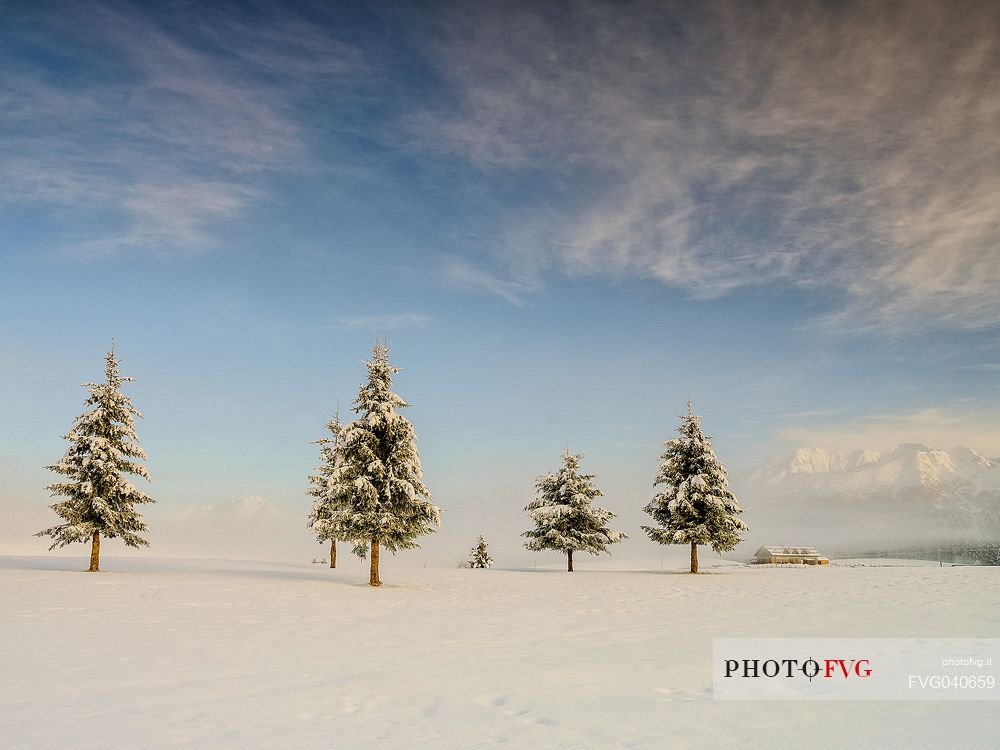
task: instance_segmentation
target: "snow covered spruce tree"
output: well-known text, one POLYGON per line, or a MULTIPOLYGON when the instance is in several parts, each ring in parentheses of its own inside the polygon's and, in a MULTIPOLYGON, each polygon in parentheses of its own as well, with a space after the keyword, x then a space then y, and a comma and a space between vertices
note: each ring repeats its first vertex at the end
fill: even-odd
POLYGON ((644 509, 658 523, 657 527, 642 526, 653 541, 663 544, 691 544, 691 573, 698 573, 697 545, 710 544, 717 553, 733 549, 741 540, 740 534, 750 528, 738 517, 743 511, 728 485, 726 470, 716 456, 707 437, 702 430, 699 416, 693 414, 688 400, 688 410, 678 431, 681 437, 665 440, 666 451, 660 456, 662 461, 654 486, 663 485, 662 489, 644 509))
POLYGON ((440 508, 430 502, 429 492, 422 480, 423 475, 413 425, 396 410, 409 405, 391 390, 393 376, 400 369, 390 364, 387 345, 376 340, 371 360, 365 362, 369 380, 361 386, 351 408, 360 416, 342 428, 340 448, 341 461, 329 477, 327 493, 331 509, 330 524, 343 539, 353 543, 353 552, 363 558, 370 552, 370 586, 380 586, 379 553, 382 548, 394 552, 419 546, 413 541, 419 535, 431 532, 440 524, 440 508))
POLYGON ((479 568, 484 569, 492 567, 493 559, 488 552, 488 544, 481 534, 478 539, 477 545, 470 550, 470 554, 469 567, 474 568, 479 568))
POLYGON ((343 530, 338 526, 342 516, 337 512, 343 508, 339 497, 330 495, 328 484, 330 478, 342 463, 342 428, 339 407, 334 418, 326 425, 332 436, 318 439, 313 443, 320 445, 320 464, 309 478, 310 487, 306 493, 316 498, 309 516, 308 527, 313 530, 319 542, 330 541, 330 568, 336 568, 337 538, 344 539, 343 530))
POLYGON ((83 383, 91 391, 86 403, 90 409, 78 417, 65 437, 71 443, 59 464, 47 468, 65 477, 64 481, 53 483, 46 488, 53 495, 67 498, 50 506, 65 522, 42 531, 35 536, 48 536, 54 540, 50 550, 76 542, 91 542, 90 572, 98 572, 101 534, 108 538, 121 538, 127 546, 136 547, 149 545, 138 533, 148 530, 135 505, 156 502, 136 487, 123 476, 130 474, 149 480, 148 470, 136 460, 146 460, 146 454, 138 444, 135 429, 135 418, 141 416, 128 397, 121 393, 120 387, 134 378, 121 376, 113 345, 106 357, 106 379, 104 383, 83 383))
POLYGON ((573 552, 580 549, 594 555, 607 550, 608 545, 627 539, 627 535, 622 532, 609 529, 605 524, 616 515, 605 509, 591 506, 591 501, 603 493, 593 485, 594 475, 578 474, 582 454, 571 454, 567 448, 563 454, 563 467, 556 472, 538 477, 536 486, 539 496, 524 509, 536 524, 535 529, 522 533, 529 540, 524 546, 530 550, 552 549, 565 552, 567 556, 567 571, 573 572, 573 552))

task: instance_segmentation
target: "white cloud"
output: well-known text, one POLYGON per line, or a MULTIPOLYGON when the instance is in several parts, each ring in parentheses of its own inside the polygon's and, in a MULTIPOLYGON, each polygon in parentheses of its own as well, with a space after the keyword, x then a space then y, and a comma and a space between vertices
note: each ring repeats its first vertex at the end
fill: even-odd
POLYGON ((455 286, 466 289, 486 292, 497 296, 516 306, 523 306, 527 297, 539 289, 539 282, 529 279, 513 279, 500 277, 460 259, 450 259, 443 264, 442 271, 445 278, 455 286))
POLYGON ((176 250, 210 245, 220 222, 241 214, 262 197, 266 173, 304 166, 306 134, 294 108, 294 98, 314 85, 327 86, 361 65, 359 52, 297 19, 292 10, 257 25, 222 13, 186 27, 183 36, 130 7, 95 3, 61 10, 42 19, 24 8, 10 26, 22 30, 20 41, 53 55, 67 56, 67 66, 80 71, 70 83, 24 64, 5 65, 0 76, 0 106, 6 134, 0 147, 6 191, 3 201, 37 202, 76 217, 84 236, 67 240, 68 250, 89 255, 132 249, 176 250), (101 218, 100 230, 88 225, 96 215, 101 218), (88 40, 87 48, 75 43, 83 34, 88 40))
POLYGON ((576 206, 555 229, 555 237, 540 236, 534 245, 569 273, 643 276, 681 287, 696 295, 718 295, 743 285, 775 283, 832 290, 842 302, 824 323, 838 330, 903 332, 938 328, 975 329, 1000 324, 1000 222, 996 209, 1000 191, 1000 47, 995 40, 1000 7, 989 2, 956 6, 927 1, 892 7, 861 3, 602 4, 581 2, 559 11, 543 5, 491 5, 443 20, 433 57, 455 96, 447 111, 418 121, 424 143, 460 153, 487 172, 546 169, 576 206))
POLYGON ((791 425, 778 430, 778 438, 787 448, 808 447, 824 447, 854 450, 864 449, 889 450, 902 443, 915 442, 946 450, 962 445, 992 457, 1000 456, 1000 435, 996 428, 1000 421, 1000 410, 949 406, 875 414, 822 425, 791 425))

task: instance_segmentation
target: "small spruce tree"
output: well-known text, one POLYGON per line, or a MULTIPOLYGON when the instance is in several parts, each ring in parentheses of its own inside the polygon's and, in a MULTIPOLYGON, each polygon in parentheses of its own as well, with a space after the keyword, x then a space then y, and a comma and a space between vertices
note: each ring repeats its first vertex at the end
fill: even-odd
POLYGON ((594 554, 606 551, 608 545, 627 539, 627 534, 607 528, 607 522, 615 516, 611 511, 591 505, 592 500, 603 493, 593 485, 594 475, 579 474, 581 454, 571 454, 567 448, 563 454, 563 467, 556 472, 538 477, 535 484, 539 495, 525 509, 537 527, 521 534, 529 540, 524 546, 530 550, 557 550, 567 553, 567 572, 573 572, 573 552, 579 550, 594 554))
POLYGON ((478 539, 477 545, 470 550, 471 557, 468 564, 472 568, 479 568, 484 569, 492 567, 493 559, 488 552, 488 544, 481 534, 478 539))
POLYGON ((376 340, 371 360, 367 361, 368 381, 362 385, 352 407, 359 417, 344 426, 341 435, 341 461, 331 474, 328 483, 328 496, 332 505, 331 522, 343 539, 353 542, 353 553, 363 558, 371 554, 369 585, 380 586, 379 567, 380 548, 393 552, 418 547, 414 540, 419 535, 432 532, 440 523, 440 508, 432 503, 423 476, 413 425, 396 410, 409 405, 391 390, 393 377, 400 369, 389 363, 388 346, 376 340))
POLYGON ((343 530, 339 526, 341 505, 337 504, 338 498, 329 493, 329 479, 342 463, 342 428, 339 407, 334 418, 326 424, 331 435, 312 442, 320 446, 320 464, 308 478, 311 486, 306 493, 316 498, 309 515, 308 527, 312 529, 320 543, 330 541, 329 568, 336 568, 337 554, 337 538, 344 538, 343 530))
POLYGON ((137 534, 148 530, 135 505, 156 502, 136 487, 124 476, 131 474, 150 481, 147 468, 136 461, 147 459, 137 440, 134 420, 142 416, 119 388, 134 378, 121 376, 113 345, 106 356, 106 379, 104 383, 83 383, 91 391, 85 406, 92 407, 77 418, 64 438, 71 443, 60 463, 46 468, 65 477, 64 481, 53 483, 46 488, 53 495, 67 498, 50 506, 65 522, 35 534, 53 538, 51 549, 78 542, 91 541, 90 573, 99 571, 100 541, 102 533, 106 538, 121 538, 128 547, 148 546, 148 542, 137 534))
POLYGON ((654 527, 642 526, 652 540, 662 544, 691 544, 690 573, 698 573, 697 545, 710 544, 717 553, 733 549, 741 540, 741 533, 750 529, 739 516, 743 511, 728 485, 726 470, 713 451, 709 439, 702 431, 699 416, 693 414, 688 400, 688 410, 678 430, 681 437, 665 440, 666 451, 661 455, 661 465, 653 486, 664 485, 662 489, 644 509, 659 524, 654 527))

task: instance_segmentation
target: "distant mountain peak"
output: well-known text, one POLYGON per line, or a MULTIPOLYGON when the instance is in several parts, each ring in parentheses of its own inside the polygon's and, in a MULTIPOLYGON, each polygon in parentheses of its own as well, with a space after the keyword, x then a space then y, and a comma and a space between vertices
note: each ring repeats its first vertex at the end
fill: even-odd
POLYGON ((933 450, 925 444, 916 442, 909 442, 905 443, 902 443, 898 445, 894 452, 929 452, 933 450))
POLYGON ((1000 460, 988 458, 965 445, 946 451, 917 442, 905 442, 886 452, 804 447, 770 458, 749 473, 733 475, 733 488, 746 512, 751 528, 767 532, 807 529, 806 539, 825 538, 838 545, 860 544, 862 540, 876 540, 879 544, 907 540, 932 540, 994 541, 1000 537, 1000 460))
POLYGON ((761 465, 753 474, 754 480, 768 483, 780 481, 794 475, 803 475, 822 474, 852 470, 877 462, 881 456, 877 451, 863 450, 850 451, 813 447, 804 447, 773 458, 761 465))
POLYGON ((1000 463, 997 459, 990 459, 983 455, 965 446, 958 446, 947 452, 956 463, 973 463, 982 466, 988 466, 995 463, 1000 463))
POLYGON ((801 448, 765 461, 749 475, 744 489, 763 498, 782 499, 792 502, 807 502, 811 499, 825 498, 833 502, 871 502, 919 497, 938 506, 974 510, 996 505, 1000 494, 1000 463, 964 446, 948 451, 933 448, 922 443, 907 442, 886 453, 870 450, 849 451, 818 448, 801 448))

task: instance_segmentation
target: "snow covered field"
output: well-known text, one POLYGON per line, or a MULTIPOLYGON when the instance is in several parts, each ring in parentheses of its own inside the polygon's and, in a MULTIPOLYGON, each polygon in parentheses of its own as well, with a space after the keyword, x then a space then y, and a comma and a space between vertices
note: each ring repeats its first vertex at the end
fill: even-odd
POLYGON ((585 558, 577 572, 434 569, 407 569, 404 556, 384 559, 383 589, 369 589, 363 562, 348 559, 337 572, 315 565, 107 557, 102 574, 81 573, 82 557, 0 557, 0 745, 6 748, 481 748, 751 748, 806 746, 816 748, 992 748, 1000 735, 1000 712, 993 702, 722 703, 710 699, 713 636, 963 636, 996 637, 1000 632, 1000 569, 971 567, 715 568, 697 577, 673 571, 623 572, 588 570, 585 558))

